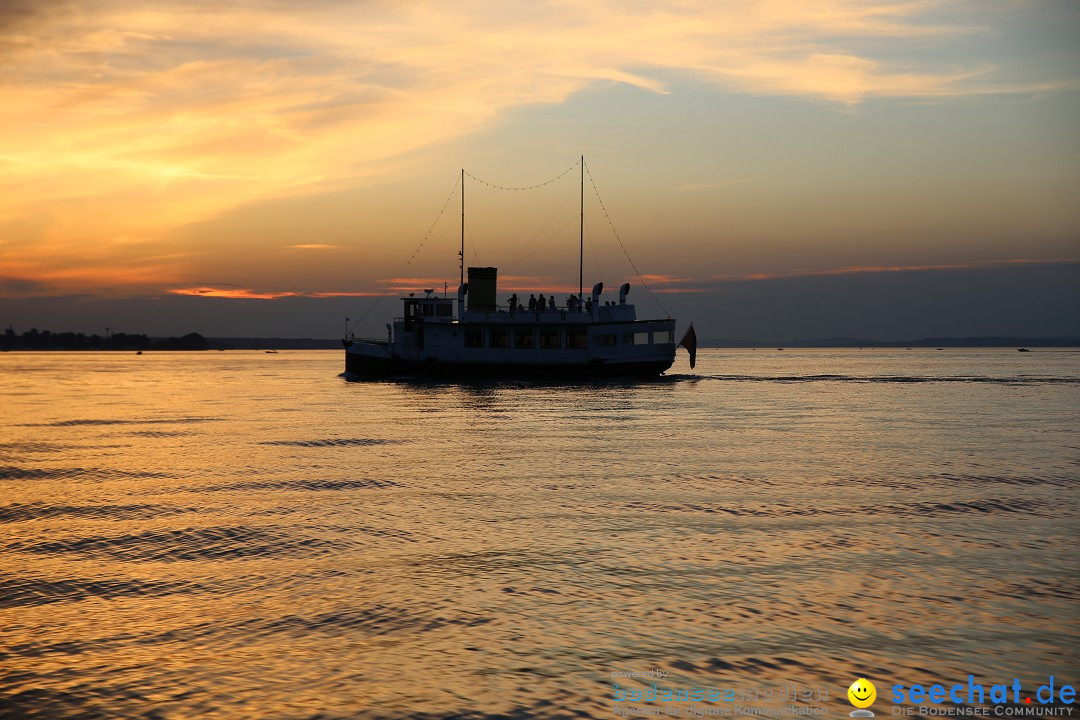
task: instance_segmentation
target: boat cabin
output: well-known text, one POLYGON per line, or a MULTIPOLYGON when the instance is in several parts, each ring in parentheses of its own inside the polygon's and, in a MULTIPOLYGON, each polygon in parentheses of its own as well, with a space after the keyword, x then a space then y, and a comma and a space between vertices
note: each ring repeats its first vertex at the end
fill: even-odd
POLYGON ((454 319, 452 299, 435 297, 433 289, 424 289, 425 297, 417 298, 412 295, 403 299, 404 307, 403 330, 408 332, 412 331, 414 324, 419 320, 426 322, 439 321, 451 323, 454 319))

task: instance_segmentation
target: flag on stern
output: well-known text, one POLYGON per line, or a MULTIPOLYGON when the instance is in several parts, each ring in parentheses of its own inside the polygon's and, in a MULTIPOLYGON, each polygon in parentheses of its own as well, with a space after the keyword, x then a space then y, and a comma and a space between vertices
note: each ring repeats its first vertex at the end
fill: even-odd
POLYGON ((689 352, 690 364, 691 369, 695 368, 696 360, 696 355, 697 341, 695 331, 691 323, 678 345, 686 348, 689 352))

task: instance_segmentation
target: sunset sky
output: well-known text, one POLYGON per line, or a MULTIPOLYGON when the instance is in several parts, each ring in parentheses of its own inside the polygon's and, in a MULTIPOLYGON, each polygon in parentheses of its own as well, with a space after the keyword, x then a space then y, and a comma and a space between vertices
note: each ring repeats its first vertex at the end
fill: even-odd
POLYGON ((564 296, 577 286, 579 155, 587 159, 585 284, 632 282, 641 315, 664 315, 640 286, 593 191, 593 182, 630 257, 666 311, 699 327, 699 336, 748 338, 1080 333, 1080 4, 1072 0, 732 0, 527 2, 217 1, 8 0, 0 5, 0 324, 101 333, 106 325, 132 333, 335 337, 345 315, 363 319, 358 334, 380 333, 402 292, 457 284, 461 169, 466 169, 466 264, 499 266, 503 293, 545 291, 564 296), (537 191, 504 191, 484 185, 530 186, 571 171, 537 191))

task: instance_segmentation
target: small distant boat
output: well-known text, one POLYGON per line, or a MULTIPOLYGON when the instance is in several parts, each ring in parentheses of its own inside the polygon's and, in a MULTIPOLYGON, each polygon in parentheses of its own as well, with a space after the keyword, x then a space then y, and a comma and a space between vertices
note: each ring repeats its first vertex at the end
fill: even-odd
POLYGON ((777 350, 780 351, 784 351, 784 348, 782 347, 778 347, 777 350))
POLYGON ((1026 348, 1018 348, 1018 352, 1030 352, 1030 350, 1026 348))
POLYGON ((265 350, 264 352, 268 354, 276 354, 279 352, 276 350, 265 350))
POLYGON ((143 351, 139 350, 141 351, 137 351, 136 355, 142 355, 143 353, 143 351))

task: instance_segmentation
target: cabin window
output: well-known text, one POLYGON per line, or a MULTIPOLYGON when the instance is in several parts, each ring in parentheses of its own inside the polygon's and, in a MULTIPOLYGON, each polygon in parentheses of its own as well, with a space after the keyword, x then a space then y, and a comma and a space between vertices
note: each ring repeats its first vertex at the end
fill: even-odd
POLYGON ((673 335, 673 331, 668 331, 656 331, 652 334, 654 338, 653 342, 657 344, 668 343, 674 343, 673 335))
POLYGON ((448 317, 452 316, 452 308, 451 304, 447 303, 443 303, 435 307, 439 317, 448 317))
POLYGON ((596 336, 597 344, 604 347, 609 346, 614 346, 616 343, 616 334, 610 333, 608 334, 600 334, 596 336))
POLYGON ((588 334, 582 329, 575 330, 566 330, 566 347, 570 349, 584 349, 588 347, 588 334))
POLYGON ((649 332, 640 332, 638 333, 634 333, 634 344, 639 345, 646 345, 650 344, 649 332))
POLYGON ((514 347, 517 349, 531 349, 535 347, 534 335, 532 329, 527 330, 515 330, 514 347))
POLYGON ((554 329, 545 329, 540 332, 540 347, 543 349, 559 349, 560 346, 558 330, 554 329))
POLYGON ((464 340, 464 346, 468 348, 479 348, 483 347, 483 331, 476 329, 469 329, 465 331, 464 340))
POLYGON ((403 329, 407 332, 411 332, 417 317, 417 307, 415 302, 409 302, 407 301, 404 306, 404 318, 403 329))
POLYGON ((623 333, 623 344, 631 345, 635 344, 635 333, 623 333))
POLYGON ((508 332, 504 329, 491 329, 489 332, 489 347, 494 348, 504 348, 508 347, 508 332))

